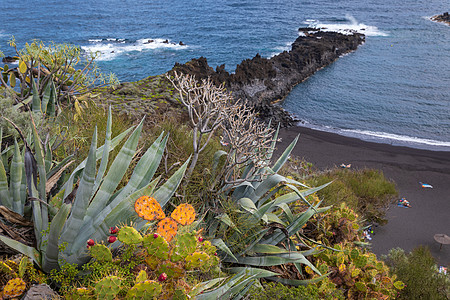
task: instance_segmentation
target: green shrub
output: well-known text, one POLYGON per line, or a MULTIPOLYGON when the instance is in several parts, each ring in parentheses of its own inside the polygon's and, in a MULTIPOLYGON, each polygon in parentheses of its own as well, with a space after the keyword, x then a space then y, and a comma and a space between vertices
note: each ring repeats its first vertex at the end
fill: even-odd
POLYGON ((388 255, 383 257, 387 265, 391 268, 391 272, 397 275, 399 279, 405 283, 405 288, 400 292, 399 299, 431 299, 435 300, 444 299, 450 299, 450 275, 439 274, 436 265, 435 261, 427 247, 420 246, 409 253, 405 253, 405 251, 399 248, 391 249, 388 255))
POLYGON ((324 198, 324 205, 339 205, 344 202, 352 209, 356 211, 365 219, 371 222, 386 223, 385 214, 386 209, 398 194, 394 183, 385 178, 384 174, 380 170, 366 169, 356 171, 336 169, 316 176, 308 180, 308 183, 313 186, 317 186, 333 180, 332 184, 318 192, 320 198, 324 198))
POLYGON ((248 295, 248 299, 255 300, 283 300, 300 299, 305 300, 328 299, 344 299, 342 294, 339 290, 335 289, 334 291, 329 290, 327 294, 321 294, 319 290, 316 286, 311 285, 294 287, 285 285, 280 283, 274 283, 270 282, 263 285, 263 288, 253 287, 250 291, 248 295))

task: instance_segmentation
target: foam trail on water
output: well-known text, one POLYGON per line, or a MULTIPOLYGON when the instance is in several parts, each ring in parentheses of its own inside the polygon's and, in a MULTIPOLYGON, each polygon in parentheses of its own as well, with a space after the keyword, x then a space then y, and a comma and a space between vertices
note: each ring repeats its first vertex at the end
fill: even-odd
POLYGON ((285 51, 287 51, 291 50, 291 46, 293 42, 287 42, 282 46, 275 47, 274 51, 271 54, 270 52, 269 58, 271 58, 285 51))
POLYGON ((179 50, 185 49, 189 46, 176 44, 168 40, 162 39, 154 39, 148 38, 140 39, 136 41, 132 42, 125 39, 107 38, 104 39, 97 38, 93 39, 89 39, 89 45, 80 46, 85 52, 99 52, 102 54, 98 60, 106 61, 115 59, 117 56, 122 55, 126 53, 133 52, 140 52, 150 50, 158 49, 179 50))
POLYGON ((307 19, 304 23, 309 25, 310 27, 319 28, 323 31, 329 31, 338 32, 344 34, 351 34, 355 32, 361 33, 367 36, 389 36, 389 34, 380 30, 375 26, 367 25, 363 23, 359 23, 354 17, 350 15, 346 15, 345 19, 345 23, 321 23, 320 21, 311 19, 307 19))

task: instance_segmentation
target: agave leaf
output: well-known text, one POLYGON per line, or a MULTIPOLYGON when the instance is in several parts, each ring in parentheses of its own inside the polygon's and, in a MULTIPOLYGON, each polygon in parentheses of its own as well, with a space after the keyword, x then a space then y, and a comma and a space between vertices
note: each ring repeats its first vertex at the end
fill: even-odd
MULTIPOLYGON (((44 158, 43 150, 41 146, 42 145, 33 119, 31 119, 32 123, 33 145, 34 143, 35 156, 37 167, 39 174, 39 178, 38 195, 36 195, 39 199, 45 202, 46 200, 46 194, 45 190, 46 182, 46 176, 44 158)), ((32 205, 33 209, 33 221, 35 224, 35 234, 37 238, 38 244, 38 249, 43 250, 45 247, 45 242, 47 237, 42 235, 41 232, 46 231, 48 227, 48 211, 47 206, 42 204, 38 201, 33 201, 32 205)))
POLYGON ((266 244, 256 244, 253 248, 252 250, 257 253, 270 254, 275 254, 287 253, 291 252, 287 250, 274 245, 266 244))
MULTIPOLYGON (((248 197, 247 193, 248 190, 253 191, 255 189, 251 183, 247 181, 244 181, 235 187, 235 189, 232 194, 232 198, 235 200, 245 197, 248 197)), ((225 185, 224 190, 226 187, 225 185)))
POLYGON ((285 163, 289 157, 298 140, 299 136, 298 134, 297 136, 285 150, 282 155, 281 155, 277 161, 272 167, 272 169, 275 173, 278 172, 285 163))
POLYGON ((41 104, 42 113, 45 114, 47 111, 47 106, 52 95, 52 90, 51 85, 52 79, 50 79, 47 83, 45 88, 44 91, 41 104))
POLYGON ((215 246, 219 248, 219 249, 223 251, 228 255, 232 257, 236 262, 238 262, 237 258, 235 256, 232 252, 224 242, 222 239, 214 239, 210 242, 215 246))
POLYGON ((166 204, 173 195, 181 182, 184 176, 184 174, 189 163, 190 159, 190 156, 187 161, 154 193, 153 196, 163 208, 164 208, 166 204))
POLYGON ((246 278, 240 282, 236 284, 226 291, 226 293, 220 298, 228 299, 232 296, 235 295, 234 299, 232 300, 239 299, 246 293, 256 280, 256 276, 254 275, 255 276, 250 276, 246 278))
POLYGON ((14 153, 13 158, 11 163, 10 174, 10 190, 12 201, 12 210, 22 215, 23 215, 23 207, 25 199, 21 198, 21 193, 22 173, 24 164, 22 160, 22 155, 21 155, 17 141, 15 139, 14 149, 14 153))
POLYGON ((125 173, 136 151, 143 124, 143 119, 127 140, 114 160, 99 189, 90 204, 86 212, 85 220, 87 221, 91 218, 95 218, 99 213, 108 203, 110 199, 125 173))
POLYGON ((103 152, 101 161, 97 175, 95 179, 95 183, 93 189, 92 188, 93 193, 95 193, 100 185, 102 181, 105 172, 108 164, 109 154, 111 144, 112 124, 112 117, 111 106, 109 106, 108 111, 107 125, 106 129, 105 142, 103 146, 103 152))
POLYGON ((280 224, 284 226, 285 227, 287 227, 287 224, 279 218, 276 214, 272 213, 265 213, 266 218, 267 216, 267 221, 268 223, 272 222, 280 224))
POLYGON ((232 267, 234 268, 230 268, 230 272, 233 273, 238 273, 242 271, 246 272, 247 275, 251 275, 251 276, 255 275, 255 278, 263 278, 268 277, 281 275, 279 274, 265 269, 246 267, 232 267))
POLYGON ((5 206, 11 209, 12 207, 12 200, 11 202, 8 186, 8 182, 6 172, 2 161, 0 159, 0 204, 5 206))
POLYGON ((72 243, 79 234, 79 231, 83 224, 83 222, 89 203, 92 193, 92 189, 94 185, 96 170, 95 154, 97 146, 97 127, 95 127, 89 152, 86 165, 83 171, 82 177, 78 188, 71 213, 66 223, 65 223, 63 232, 61 236, 61 243, 67 242, 66 250, 70 252, 73 244, 72 243))
POLYGON ((288 279, 277 277, 271 277, 267 278, 267 279, 279 282, 287 285, 298 286, 303 285, 301 286, 306 286, 306 285, 315 283, 320 281, 327 277, 330 273, 328 273, 323 275, 312 279, 306 280, 300 280, 288 279))
POLYGON ((17 241, 4 236, 0 235, 0 240, 11 248, 21 253, 26 256, 30 257, 38 266, 41 266, 41 256, 39 252, 34 248, 28 246, 17 241))
POLYGON ((52 153, 51 148, 49 144, 46 144, 45 147, 46 147, 45 160, 45 167, 46 173, 47 175, 50 170, 52 165, 52 153))
MULTIPOLYGON (((237 257, 239 265, 240 264, 263 267, 261 266, 273 266, 290 263, 299 262, 303 262, 301 258, 291 258, 276 256, 271 256, 265 255, 267 256, 251 257, 237 257)), ((230 259, 226 258, 223 260, 226 262, 231 262, 230 259)), ((306 258, 305 259, 307 262, 306 258)))
POLYGON ((164 150, 165 149, 160 147, 166 145, 161 145, 162 133, 155 142, 149 147, 145 153, 141 158, 136 165, 130 178, 127 184, 116 197, 123 198, 127 196, 139 188, 139 186, 145 186, 149 183, 157 169, 160 163, 164 150))
POLYGON ((197 300, 210 300, 223 299, 223 297, 230 288, 231 288, 240 282, 242 282, 245 277, 246 277, 245 272, 246 271, 241 271, 241 272, 233 276, 231 279, 221 286, 211 291, 207 291, 201 294, 198 294, 196 297, 197 300))
MULTIPOLYGON (((82 162, 74 169, 69 178, 66 182, 62 188, 63 189, 65 190, 64 197, 63 196, 64 200, 73 190, 73 187, 75 176, 84 168, 86 164, 87 158, 82 162)), ((126 130, 112 139, 111 146, 109 150, 110 151, 112 151, 122 140, 134 127, 131 127, 126 130)), ((104 148, 104 144, 103 146, 99 147, 96 152, 96 160, 100 159, 102 152, 104 148)))
POLYGON ((46 250, 43 256, 42 264, 42 268, 44 272, 49 272, 54 269, 59 269, 58 256, 59 258, 59 238, 62 230, 65 224, 65 222, 70 212, 72 204, 68 203, 63 203, 61 207, 58 212, 53 219, 50 225, 50 232, 49 230, 47 245, 46 250))
POLYGON ((32 111, 35 113, 42 113, 41 108, 41 100, 39 96, 39 93, 37 89, 36 84, 34 79, 32 79, 32 94, 33 92, 32 99, 32 111))
MULTIPOLYGON (((269 163, 271 159, 274 152, 275 148, 278 138, 278 136, 280 128, 280 123, 279 123, 273 137, 273 140, 266 156, 266 163, 269 163)), ((268 125, 269 129, 271 125, 271 120, 268 125)))
POLYGON ((216 285, 218 283, 226 279, 226 277, 222 277, 218 278, 215 278, 211 280, 203 282, 200 283, 193 287, 189 293, 189 296, 194 297, 199 294, 205 290, 209 289, 216 285))
POLYGON ((291 210, 287 204, 285 203, 280 203, 282 204, 278 204, 278 208, 279 206, 284 212, 286 216, 289 223, 292 223, 294 221, 294 217, 291 210))
MULTIPOLYGON (((147 166, 147 171, 144 177, 141 181, 141 182, 138 186, 138 190, 147 184, 148 184, 153 177, 159 165, 163 155, 167 142, 169 135, 167 134, 163 139, 164 132, 161 133, 161 134, 155 142, 159 142, 159 148, 156 149, 155 155, 151 160, 151 164, 147 166)), ((151 152, 153 151, 153 148, 151 147, 150 153, 151 152)), ((145 159, 144 161, 143 165, 144 163, 145 165, 145 159)))

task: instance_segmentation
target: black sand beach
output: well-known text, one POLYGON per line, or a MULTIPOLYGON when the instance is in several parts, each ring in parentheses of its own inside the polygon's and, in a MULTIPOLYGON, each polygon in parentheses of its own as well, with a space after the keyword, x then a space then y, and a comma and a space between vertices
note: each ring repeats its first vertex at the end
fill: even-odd
POLYGON ((385 254, 392 248, 399 247, 409 252, 419 245, 427 245, 440 265, 450 265, 450 245, 443 245, 440 251, 440 245, 432 239, 435 233, 444 233, 450 236, 450 152, 431 151, 367 142, 330 133, 318 131, 302 127, 293 127, 279 131, 282 142, 278 144, 278 149, 283 149, 300 133, 300 138, 292 154, 313 163, 318 169, 325 169, 340 165, 341 163, 352 164, 352 168, 374 168, 382 170, 386 177, 396 182, 400 197, 405 197, 411 204, 412 208, 402 208, 393 204, 387 213, 388 225, 375 227, 372 243, 372 251, 378 255, 385 254), (419 182, 432 184, 433 188, 422 188, 419 182))

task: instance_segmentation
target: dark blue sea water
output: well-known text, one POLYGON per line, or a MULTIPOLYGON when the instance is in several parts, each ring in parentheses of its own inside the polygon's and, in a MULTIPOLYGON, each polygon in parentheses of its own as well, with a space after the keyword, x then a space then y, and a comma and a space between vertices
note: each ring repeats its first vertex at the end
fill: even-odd
POLYGON ((132 81, 167 71, 177 62, 184 62, 204 55, 212 66, 226 64, 226 69, 231 71, 244 59, 253 57, 257 53, 269 57, 289 48, 298 35, 297 28, 312 25, 335 30, 350 28, 366 33, 366 43, 355 52, 341 58, 296 87, 283 103, 284 107, 304 121, 306 126, 375 141, 425 148, 450 150, 450 26, 429 21, 429 17, 449 10, 449 0, 348 0, 344 1, 258 0, 149 1, 135 0, 50 0, 44 1, 32 0, 12 1, 0 0, 0 48, 7 56, 12 54, 6 43, 12 34, 20 44, 36 39, 81 45, 83 49, 102 52, 99 64, 103 71, 116 73, 122 81, 132 81), (186 46, 177 45, 181 40, 186 46), (146 44, 151 39, 155 42, 146 44), (169 44, 162 43, 167 39, 169 44))

